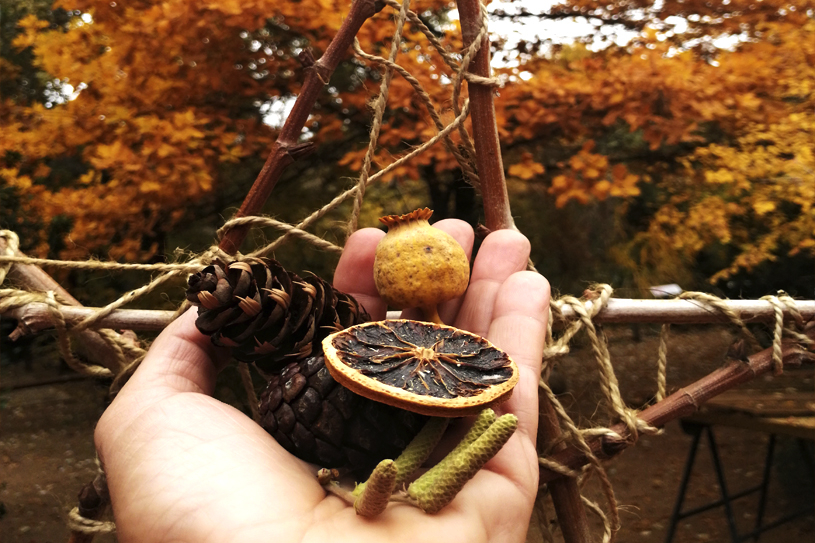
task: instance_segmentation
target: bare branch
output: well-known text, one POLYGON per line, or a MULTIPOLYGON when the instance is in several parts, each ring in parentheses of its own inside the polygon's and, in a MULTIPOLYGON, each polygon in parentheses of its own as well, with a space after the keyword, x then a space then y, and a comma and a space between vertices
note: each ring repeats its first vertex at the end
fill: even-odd
MULTIPOLYGON (((375 0, 353 0, 347 17, 321 58, 312 64, 312 59, 307 56, 301 59, 307 66, 307 74, 301 91, 264 165, 235 217, 258 215, 285 169, 296 160, 313 152, 313 143, 298 143, 304 127, 319 95, 352 43, 363 23, 382 8, 383 4, 375 0)), ((222 239, 218 247, 230 254, 235 254, 246 237, 249 227, 245 226, 232 229, 222 239)))

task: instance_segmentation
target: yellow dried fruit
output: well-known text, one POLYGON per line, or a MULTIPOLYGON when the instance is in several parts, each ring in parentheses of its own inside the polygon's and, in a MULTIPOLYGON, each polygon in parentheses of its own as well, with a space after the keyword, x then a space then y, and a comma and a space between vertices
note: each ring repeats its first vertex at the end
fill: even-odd
POLYGON ((463 249, 455 239, 444 231, 433 227, 428 222, 433 210, 423 208, 401 216, 393 215, 379 218, 388 228, 388 233, 377 246, 374 268, 374 279, 380 295, 392 308, 401 309, 419 307, 424 311, 426 320, 441 323, 437 311, 438 304, 462 295, 466 291, 469 280, 469 263, 463 249))

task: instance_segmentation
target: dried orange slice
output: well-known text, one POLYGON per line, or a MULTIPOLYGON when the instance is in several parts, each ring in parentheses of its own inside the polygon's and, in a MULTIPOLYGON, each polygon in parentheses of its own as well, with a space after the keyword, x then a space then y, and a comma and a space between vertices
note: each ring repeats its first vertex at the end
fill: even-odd
POLYGON ((508 355, 480 336, 449 326, 409 320, 388 320, 367 323, 351 327, 328 336, 323 342, 326 364, 333 378, 348 389, 367 398, 421 414, 436 416, 463 416, 476 414, 486 407, 500 403, 509 398, 519 376, 518 368, 508 355))

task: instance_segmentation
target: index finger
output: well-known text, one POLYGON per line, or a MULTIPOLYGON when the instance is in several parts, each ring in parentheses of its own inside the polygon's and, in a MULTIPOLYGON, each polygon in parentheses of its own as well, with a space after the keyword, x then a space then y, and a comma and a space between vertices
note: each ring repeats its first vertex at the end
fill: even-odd
POLYGON ((381 320, 385 318, 386 312, 386 303, 380 297, 375 285, 373 271, 376 245, 386 234, 382 231, 374 228, 364 228, 353 233, 346 242, 340 259, 335 272, 333 283, 336 289, 353 296, 365 309, 370 315, 373 320, 381 320))

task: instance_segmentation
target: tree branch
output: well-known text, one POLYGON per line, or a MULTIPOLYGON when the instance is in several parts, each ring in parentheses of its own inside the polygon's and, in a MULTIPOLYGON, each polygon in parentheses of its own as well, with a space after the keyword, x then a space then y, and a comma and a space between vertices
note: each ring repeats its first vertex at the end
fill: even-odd
MULTIPOLYGON (((468 87, 471 106, 471 117, 474 144, 476 152, 475 160, 481 185, 486 226, 493 231, 514 227, 504 174, 493 99, 493 90, 491 86, 479 83, 468 82, 468 87)), ((459 0, 457 4, 460 12, 463 39, 465 47, 469 46, 478 35, 481 27, 481 3, 477 0, 459 0)), ((478 76, 486 78, 491 76, 490 61, 489 38, 486 34, 481 47, 470 64, 469 71, 478 76)))
MULTIPOLYGON (((514 227, 504 175, 493 100, 492 87, 468 82, 474 143, 476 154, 475 158, 481 185, 486 226, 492 231, 514 227)), ((576 479, 558 479, 549 486, 566 543, 590 543, 591 535, 585 510, 576 479)), ((477 37, 482 23, 480 0, 458 0, 458 5, 464 43, 467 47, 477 37)), ((545 442, 556 442, 561 434, 557 416, 552 404, 543 397, 540 405, 539 438, 545 442)), ((484 35, 484 42, 470 65, 471 72, 482 77, 490 77, 490 59, 489 36, 484 35)))
MULTIPOLYGON (((385 6, 377 0, 353 0, 348 15, 321 58, 312 65, 306 67, 307 73, 302 89, 271 150, 264 165, 235 217, 256 215, 263 207, 285 169, 296 160, 313 152, 313 143, 298 143, 304 127, 319 95, 352 43, 362 24, 385 6)), ((248 227, 233 228, 224 236, 219 245, 220 249, 230 254, 235 254, 244 240, 248 232, 248 227)))
MULTIPOLYGON (((7 277, 8 283, 16 285, 21 289, 39 292, 54 292, 57 299, 64 303, 71 304, 62 306, 66 308, 87 309, 48 274, 40 268, 33 265, 16 263, 11 265, 7 277)), ((78 333, 79 340, 78 345, 85 356, 95 364, 105 367, 116 373, 120 369, 117 363, 120 359, 120 353, 100 336, 99 332, 92 330, 83 330, 78 333)), ((8 245, 7 239, 0 235, 0 253, 6 252, 8 245)), ((22 335, 26 332, 24 327, 19 326, 12 334, 22 335)), ((25 257, 26 255, 17 249, 13 256, 25 257)), ((48 327, 53 327, 50 316, 46 316, 48 327)), ((40 304, 47 314, 50 308, 45 304, 40 304)), ((131 330, 126 325, 114 328, 120 330, 124 329, 131 330)), ((95 310, 90 310, 85 315, 89 315, 95 310)), ((16 310, 6 314, 13 314, 16 310)), ((131 339, 136 342, 135 336, 131 339)))
MULTIPOLYGON (((709 324, 730 322, 726 316, 690 300, 657 300, 611 299, 606 307, 593 319, 595 323, 612 324, 637 323, 666 324, 709 324)), ((161 331, 172 321, 173 311, 127 309, 116 309, 96 323, 100 328, 123 329, 139 331, 161 331)), ((4 312, 3 316, 17 319, 21 326, 10 336, 12 340, 53 327, 50 309, 45 303, 32 303, 4 312)), ((764 322, 774 322, 774 308, 769 302, 761 300, 724 300, 725 305, 747 323, 764 322)), ((64 305, 59 307, 69 328, 96 313, 98 308, 64 305)), ((795 303, 804 320, 815 320, 815 300, 800 300, 795 303)), ((555 329, 563 322, 575 318, 574 310, 569 306, 560 307, 561 318, 554 323, 555 329)), ((587 310, 590 302, 586 302, 587 310)))
MULTIPOLYGON (((748 357, 746 362, 734 361, 686 387, 679 390, 664 400, 647 408, 638 414, 639 419, 654 427, 661 427, 669 422, 696 412, 703 403, 736 386, 749 381, 773 369, 772 346, 748 357)), ((625 424, 620 423, 610 429, 621 437, 606 436, 594 438, 588 441, 592 451, 599 459, 612 458, 636 442, 631 436, 625 424)), ((788 344, 783 347, 782 358, 785 367, 796 367, 805 362, 811 363, 815 362, 815 353, 806 350, 796 344, 788 344)), ((550 459, 570 469, 575 470, 586 464, 587 460, 579 450, 569 447, 552 455, 550 459)), ((561 475, 542 466, 540 471, 541 483, 552 482, 562 479, 561 475)), ((810 338, 815 339, 815 325, 810 325, 807 334, 810 338)))

